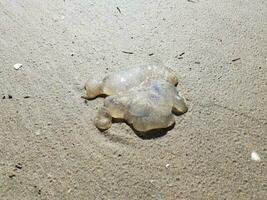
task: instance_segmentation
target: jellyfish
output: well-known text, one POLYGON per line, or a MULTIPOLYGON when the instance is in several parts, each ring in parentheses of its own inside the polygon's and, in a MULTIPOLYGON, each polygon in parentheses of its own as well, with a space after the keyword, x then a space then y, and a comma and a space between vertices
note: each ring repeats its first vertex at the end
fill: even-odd
POLYGON ((146 80, 150 80, 155 79, 162 80, 166 81, 174 86, 178 84, 178 78, 173 70, 164 66, 156 64, 151 64, 147 65, 141 65, 134 67, 128 68, 124 70, 112 73, 113 74, 108 75, 101 80, 96 79, 92 78, 86 82, 84 87, 87 93, 82 97, 86 99, 93 99, 100 95, 107 95, 107 96, 129 91, 131 89, 139 85, 146 80))
MULTIPOLYGON (((155 129, 167 128, 173 125, 175 122, 174 114, 181 114, 187 112, 188 108, 184 99, 177 90, 173 82, 169 81, 165 81, 161 79, 147 79, 139 85, 130 89, 126 91, 121 91, 113 95, 109 96, 104 99, 104 103, 103 107, 99 110, 97 115, 95 118, 95 123, 96 127, 102 130, 109 129, 112 125, 112 119, 120 119, 131 125, 136 131, 144 132, 155 129)), ((111 91, 114 92, 115 90, 111 91)))

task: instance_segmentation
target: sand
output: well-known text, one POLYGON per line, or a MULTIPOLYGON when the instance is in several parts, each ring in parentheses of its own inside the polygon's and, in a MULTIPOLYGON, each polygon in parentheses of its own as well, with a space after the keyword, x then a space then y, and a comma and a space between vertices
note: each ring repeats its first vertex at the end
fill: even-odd
POLYGON ((123 199, 250 199, 260 200, 267 199, 267 171, 266 167, 267 149, 267 25, 267 5, 265 0, 202 0, 191 2, 186 0, 136 1, 93 0, 89 1, 67 0, 56 1, 52 0, 41 1, 25 0, 0 0, 0 7, 0 199, 123 199), (106 132, 99 132, 93 124, 94 115, 103 102, 102 98, 86 102, 79 97, 83 94, 82 85, 90 77, 103 77, 105 74, 119 70, 131 65, 147 63, 155 61, 160 62, 175 70, 179 76, 180 82, 178 89, 188 99, 189 110, 186 114, 176 117, 176 125, 167 132, 157 132, 143 138, 136 135, 134 131, 124 123, 116 123, 106 132), (256 152, 260 160, 251 159, 251 152, 256 152), (17 70, 13 69, 16 62, 24 65, 17 70))

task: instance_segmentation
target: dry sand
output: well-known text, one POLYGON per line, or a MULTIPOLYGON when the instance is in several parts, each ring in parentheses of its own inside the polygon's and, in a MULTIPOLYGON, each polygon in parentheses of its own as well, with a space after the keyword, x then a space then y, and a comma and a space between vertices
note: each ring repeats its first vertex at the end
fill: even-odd
POLYGON ((89 1, 73 0, 0 0, 0 7, 0 196, 0 200, 13 199, 164 199, 267 199, 267 171, 266 167, 267 151, 267 64, 267 4, 265 0, 202 0, 191 2, 185 0, 145 1, 93 0, 89 1), (165 134, 154 133, 155 137, 140 138, 124 123, 114 123, 111 129, 101 133, 93 126, 93 117, 104 100, 100 98, 86 103, 79 97, 83 94, 82 85, 89 77, 102 77, 106 74, 133 64, 159 61, 174 69, 180 77, 178 88, 188 100, 190 110, 184 115, 176 117, 176 126, 165 134), (254 161, 250 158, 254 150, 262 160, 254 161), (16 71, 13 66, 18 62, 24 65, 16 71), (128 54, 121 51, 134 52, 128 54))

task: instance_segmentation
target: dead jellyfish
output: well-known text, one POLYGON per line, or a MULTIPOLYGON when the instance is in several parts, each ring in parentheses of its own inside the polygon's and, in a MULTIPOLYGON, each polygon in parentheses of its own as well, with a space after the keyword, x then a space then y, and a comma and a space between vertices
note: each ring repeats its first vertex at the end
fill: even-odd
POLYGON ((104 100, 104 106, 99 111, 95 119, 95 125, 100 129, 109 129, 112 125, 112 119, 121 119, 132 125, 134 129, 141 132, 145 132, 154 129, 167 128, 175 123, 174 114, 179 114, 184 113, 188 110, 184 99, 175 88, 178 83, 177 77, 174 71, 161 65, 141 65, 143 66, 133 67, 107 76, 102 80, 91 79, 85 83, 86 95, 82 98, 91 99, 103 94, 110 96, 104 100))
POLYGON ((168 82, 159 80, 147 80, 140 84, 138 87, 130 89, 129 91, 115 95, 110 96, 105 99, 103 108, 101 108, 97 115, 95 119, 95 125, 100 129, 107 129, 111 127, 112 123, 112 118, 121 119, 132 125, 134 129, 141 132, 145 132, 153 129, 166 128, 174 124, 175 123, 174 114, 178 114, 185 113, 188 109, 184 99, 179 93, 173 85, 168 82))
POLYGON ((151 64, 153 65, 143 65, 135 67, 129 68, 119 72, 113 73, 107 76, 102 80, 98 80, 94 79, 88 80, 85 85, 86 95, 81 97, 87 99, 91 99, 96 97, 102 94, 107 95, 112 95, 127 91, 130 89, 139 85, 146 80, 157 79, 165 80, 166 81, 173 85, 178 85, 178 79, 175 73, 172 69, 159 65, 151 64))

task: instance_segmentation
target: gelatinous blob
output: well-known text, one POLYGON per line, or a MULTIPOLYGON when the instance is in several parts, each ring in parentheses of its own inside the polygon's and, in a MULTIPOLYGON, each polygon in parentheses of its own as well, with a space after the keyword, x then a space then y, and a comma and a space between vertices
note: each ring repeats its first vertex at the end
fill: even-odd
POLYGON ((187 107, 184 99, 179 93, 173 85, 166 81, 160 80, 146 80, 138 86, 133 88, 128 91, 122 92, 118 94, 107 97, 104 101, 104 105, 96 117, 95 121, 95 125, 100 129, 107 129, 111 127, 112 122, 112 118, 117 118, 125 120, 128 123, 133 125, 135 130, 145 132, 154 129, 162 128, 166 128, 172 125, 175 121, 174 116, 171 112, 178 114, 183 113, 187 111, 187 107))
POLYGON ((108 95, 112 95, 117 94, 121 92, 127 91, 130 89, 139 85, 146 80, 159 79, 165 80, 173 85, 178 85, 178 79, 174 71, 166 67, 160 65, 152 64, 150 65, 143 65, 126 69, 109 75, 105 77, 102 81, 94 79, 88 80, 85 85, 86 95, 82 98, 90 99, 94 98, 102 94, 108 95))

